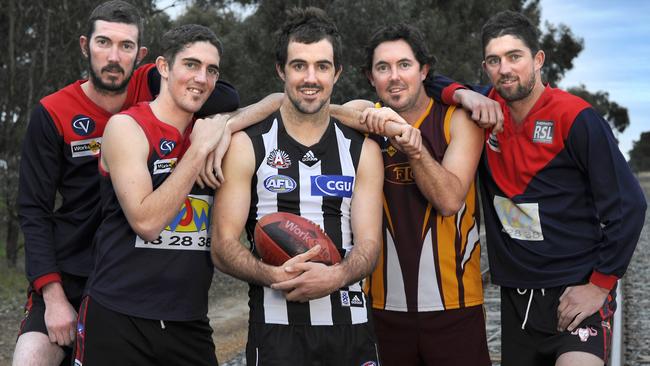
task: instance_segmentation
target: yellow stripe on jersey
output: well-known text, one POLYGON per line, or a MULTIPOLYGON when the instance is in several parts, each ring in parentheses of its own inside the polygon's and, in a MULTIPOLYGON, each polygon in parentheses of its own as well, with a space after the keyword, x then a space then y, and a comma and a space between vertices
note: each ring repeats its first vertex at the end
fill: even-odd
POLYGON ((457 258, 456 254, 455 245, 457 236, 456 223, 456 215, 445 217, 437 215, 436 219, 437 227, 437 235, 438 267, 444 269, 441 273, 442 278, 441 282, 443 299, 446 309, 449 304, 459 304, 458 281, 455 272, 457 258))
POLYGON ((431 98, 430 97, 429 103, 426 109, 426 110, 413 125, 414 128, 419 129, 419 128, 425 119, 429 114, 434 104, 434 100, 431 98))
POLYGON ((481 278, 480 270, 480 245, 476 242, 479 240, 478 235, 478 227, 472 228, 476 225, 474 217, 476 206, 476 191, 475 182, 472 182, 465 202, 467 211, 461 223, 461 232, 464 233, 462 240, 464 245, 461 247, 467 251, 474 251, 474 253, 468 253, 465 255, 472 255, 465 265, 464 273, 462 278, 465 291, 465 300, 466 306, 470 306, 482 303, 482 280, 476 280, 481 278), (473 231, 476 236, 471 240, 474 242, 468 242, 473 231), (473 247, 475 243, 478 248, 473 247))
MULTIPOLYGON (((372 302, 374 306, 379 306, 383 308, 385 306, 384 279, 384 271, 386 256, 387 254, 382 247, 381 252, 374 270, 368 279, 364 282, 364 291, 371 296, 372 302)), ((384 212, 391 234, 383 233, 381 235, 391 235, 394 231, 392 220, 387 201, 384 195, 383 200, 383 204, 384 212)))

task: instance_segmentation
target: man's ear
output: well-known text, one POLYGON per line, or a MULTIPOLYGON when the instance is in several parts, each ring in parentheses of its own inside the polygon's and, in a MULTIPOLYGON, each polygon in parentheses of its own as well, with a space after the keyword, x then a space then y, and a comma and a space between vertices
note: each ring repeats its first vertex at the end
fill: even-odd
POLYGON ((156 67, 162 78, 168 78, 169 72, 169 64, 166 59, 162 56, 158 56, 156 59, 155 63, 156 67))
POLYGON ((538 50, 534 56, 534 59, 535 71, 539 71, 543 67, 545 60, 545 54, 543 50, 538 50))
POLYGON ((148 49, 145 47, 140 47, 138 51, 138 54, 136 58, 136 64, 140 64, 146 56, 148 53, 148 49))
POLYGON ((421 77, 421 81, 423 81, 426 79, 427 75, 428 74, 430 69, 430 65, 428 64, 426 64, 422 66, 420 71, 421 77))
POLYGON ((342 73, 343 69, 343 67, 344 66, 340 65, 338 70, 335 75, 334 82, 335 85, 336 83, 337 82, 339 78, 342 73))
POLYGON ((276 63, 276 71, 278 75, 281 79, 282 81, 286 81, 285 79, 285 75, 283 69, 280 65, 276 63))
POLYGON ((89 41, 87 37, 83 35, 79 37, 79 43, 82 54, 84 58, 88 58, 89 56, 89 41))
POLYGON ((375 87, 374 79, 371 71, 366 70, 365 73, 366 76, 368 80, 373 87, 375 87))

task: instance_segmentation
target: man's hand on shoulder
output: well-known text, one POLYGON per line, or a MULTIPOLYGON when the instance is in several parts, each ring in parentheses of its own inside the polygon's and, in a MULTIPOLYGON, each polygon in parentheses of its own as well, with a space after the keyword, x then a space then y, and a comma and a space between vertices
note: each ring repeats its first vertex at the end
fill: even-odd
POLYGON ((229 115, 225 114, 217 115, 211 118, 205 118, 196 120, 194 124, 190 139, 192 143, 192 147, 194 147, 203 153, 207 156, 210 152, 214 151, 223 135, 229 115))
POLYGON ((50 342, 58 344, 60 346, 71 345, 75 338, 76 330, 77 313, 73 307, 69 302, 65 294, 60 282, 53 282, 46 285, 43 289, 43 297, 45 304, 45 311, 44 318, 50 342))
POLYGON ((560 297, 560 303, 557 310, 558 320, 558 331, 563 331, 565 330, 572 331, 585 319, 598 311, 603 305, 610 291, 600 287, 591 283, 588 283, 583 285, 567 287, 560 297))
POLYGON ((495 133, 503 132, 503 125, 504 117, 499 103, 479 93, 466 89, 459 89, 454 92, 453 98, 455 102, 461 105, 466 110, 471 113, 471 119, 475 121, 479 127, 486 129, 492 128, 495 133))

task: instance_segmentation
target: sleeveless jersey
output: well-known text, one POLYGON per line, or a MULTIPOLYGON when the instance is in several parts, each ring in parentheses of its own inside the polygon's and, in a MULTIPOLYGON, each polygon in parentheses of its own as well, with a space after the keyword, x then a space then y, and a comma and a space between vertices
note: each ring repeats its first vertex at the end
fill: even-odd
MULTIPOLYGON (((109 175, 102 171, 102 222, 96 235, 95 269, 90 278, 88 287, 90 296, 104 306, 117 312, 141 318, 180 321, 203 319, 207 316, 208 294, 213 272, 213 266, 210 256, 210 241, 209 234, 213 189, 201 189, 196 185, 192 188, 178 214, 160 234, 156 240, 150 241, 143 240, 131 228, 118 201, 109 175)), ((171 175, 175 166, 189 146, 191 125, 182 136, 176 128, 157 119, 152 112, 148 103, 142 103, 122 113, 134 118, 141 127, 147 138, 150 151, 147 163, 154 191, 171 175)))
MULTIPOLYGON (((383 236, 383 246, 380 259, 365 288, 371 296, 373 308, 395 311, 413 312, 436 311, 478 305, 483 303, 480 269, 480 250, 478 224, 477 194, 475 183, 471 185, 463 207, 454 216, 444 217, 438 214, 417 187, 407 156, 393 147, 386 138, 374 136, 381 148, 385 166, 383 236)), ((413 125, 421 131, 423 145, 436 161, 441 162, 450 140, 451 117, 455 107, 435 103, 431 100, 425 114, 413 125)))
MULTIPOLYGON (((252 142, 255 155, 256 171, 252 179, 250 211, 246 227, 249 239, 252 243, 254 227, 258 219, 267 214, 275 212, 288 212, 308 218, 322 227, 337 247, 343 257, 353 246, 350 218, 350 208, 357 168, 364 139, 363 135, 342 125, 337 121, 332 121, 319 142, 307 148, 289 136, 285 129, 279 111, 246 131, 252 142)), ((302 325, 330 325, 366 323, 368 318, 368 310, 360 282, 332 293, 328 296, 304 303, 288 302, 281 291, 252 284, 249 291, 250 321, 258 323, 302 325)))

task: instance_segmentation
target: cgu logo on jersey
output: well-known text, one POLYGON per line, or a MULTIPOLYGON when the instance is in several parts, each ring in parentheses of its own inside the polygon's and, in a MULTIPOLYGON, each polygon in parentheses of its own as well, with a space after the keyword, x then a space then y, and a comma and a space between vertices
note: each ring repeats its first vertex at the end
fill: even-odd
POLYGON ((208 231, 210 227, 211 207, 211 203, 205 200, 189 196, 185 200, 185 201, 180 211, 177 215, 165 229, 167 231, 180 232, 184 233, 189 232, 193 232, 208 231))
POLYGON ((538 143, 553 144, 554 126, 554 121, 547 121, 539 120, 535 122, 533 134, 533 142, 538 143))
POLYGON ((83 115, 77 115, 73 117, 71 124, 73 130, 77 135, 82 136, 87 136, 92 133, 95 129, 95 123, 90 117, 83 115))
POLYGON ((163 138, 162 137, 159 144, 159 148, 163 156, 169 155, 172 152, 176 145, 176 142, 172 140, 167 140, 163 138))
POLYGON ((285 151, 278 149, 273 149, 269 154, 266 161, 267 165, 277 169, 285 169, 291 166, 291 162, 290 157, 285 151))
POLYGON ((264 181, 264 187, 269 191, 275 193, 288 193, 294 190, 297 185, 295 181, 290 177, 283 175, 273 175, 268 177, 264 181))
POLYGON ((354 176, 332 175, 319 175, 315 176, 311 176, 311 196, 326 196, 345 197, 349 198, 352 196, 354 181, 354 176))
POLYGON ((153 173, 154 175, 159 174, 168 173, 172 172, 175 167, 177 163, 177 158, 173 158, 169 159, 161 159, 154 161, 153 166, 153 173))
POLYGON ((402 163, 392 164, 385 167, 385 180, 390 183, 404 185, 411 184, 415 184, 415 181, 412 169, 407 161, 402 163))

